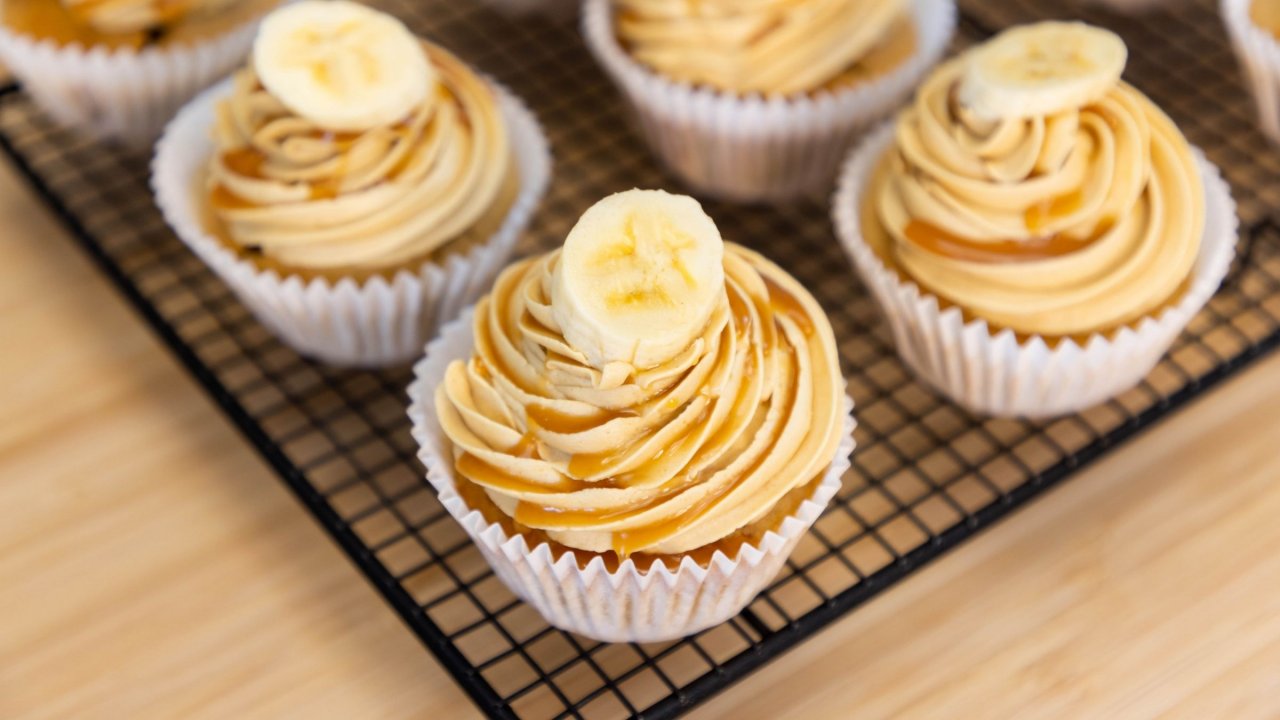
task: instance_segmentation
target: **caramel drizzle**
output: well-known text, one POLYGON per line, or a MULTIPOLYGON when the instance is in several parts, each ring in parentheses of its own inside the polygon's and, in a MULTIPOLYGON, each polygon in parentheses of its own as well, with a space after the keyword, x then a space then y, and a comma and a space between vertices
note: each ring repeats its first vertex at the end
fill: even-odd
MULTIPOLYGON (((771 449, 777 440, 776 434, 750 463, 731 480, 719 485, 682 513, 671 519, 646 526, 615 532, 612 539, 613 550, 623 558, 640 549, 653 546, 680 533, 716 506, 722 499, 730 494, 757 471, 769 457, 771 449)), ((795 349, 788 346, 788 352, 794 353, 795 349)), ((793 403, 795 399, 794 395, 790 399, 793 403)))
POLYGON ((1003 240, 991 242, 975 242, 926 222, 918 220, 909 221, 903 233, 913 245, 931 254, 966 262, 1002 264, 1039 261, 1063 257, 1089 247, 1114 227, 1114 221, 1104 219, 1098 223, 1093 232, 1083 239, 1060 233, 1049 236, 1024 240, 1003 240))
POLYGON ((1079 211, 1083 205, 1084 197, 1083 191, 1077 189, 1069 193, 1048 199, 1030 206, 1024 211, 1024 223, 1028 231, 1034 235, 1038 235, 1051 221, 1067 217, 1079 211))
MULTIPOLYGON (((633 453, 638 448, 649 442, 660 429, 658 426, 630 443, 616 449, 601 453, 577 454, 571 457, 567 468, 570 475, 576 477, 588 477, 600 474, 610 467, 617 464, 633 453)), ((704 423, 710 414, 711 402, 706 405, 691 425, 695 426, 704 423)), ((660 448, 650 460, 656 462, 676 446, 660 448)), ((685 413, 692 401, 680 407, 675 416, 685 413)), ((684 444, 689 436, 679 441, 684 444)))
POLYGON ((996 264, 1042 261, 1069 255, 1089 247, 1115 227, 1115 220, 1109 217, 1100 220, 1089 235, 1083 238, 1061 233, 1042 235, 1042 231, 1053 221, 1068 217, 1082 210, 1085 198, 1083 190, 1079 189, 1061 195, 1052 197, 1027 207, 1024 212, 1024 225, 1033 237, 1026 239, 1011 239, 988 242, 977 242, 946 230, 926 221, 915 219, 910 220, 904 229, 904 235, 909 242, 920 249, 932 254, 965 262, 996 264))
POLYGON ((576 416, 561 412, 543 404, 530 404, 525 407, 526 419, 531 428, 535 427, 557 434, 575 434, 594 429, 613 420, 629 416, 633 417, 635 413, 628 413, 609 411, 600 411, 588 417, 576 416))
POLYGON ((578 485, 571 480, 565 479, 555 485, 546 485, 532 482, 505 472, 468 453, 462 453, 455 462, 455 468, 458 473, 472 482, 485 487, 505 492, 520 493, 570 493, 579 489, 578 485))
POLYGON ((772 279, 766 276, 762 276, 768 291, 770 306, 774 313, 785 315, 797 325, 806 337, 811 337, 814 332, 814 326, 810 315, 800 300, 779 285, 772 279))
MULTIPOLYGON (((512 519, 526 526, 589 527, 620 522, 636 517, 669 501, 704 479, 686 474, 677 475, 650 498, 623 508, 566 510, 521 500, 517 504, 512 519)), ((612 533, 612 549, 622 559, 642 548, 650 547, 685 530, 757 471, 769 456, 763 449, 751 463, 731 480, 722 483, 676 516, 648 525, 612 533)), ((770 312, 785 315, 794 321, 807 337, 815 331, 812 321, 801 301, 766 276, 770 312)), ((740 414, 727 419, 717 432, 707 439, 688 461, 686 467, 704 467, 709 456, 723 452, 735 439, 743 428, 740 414)), ((648 435, 615 452, 598 455, 575 456, 570 460, 569 473, 578 477, 597 473, 645 442, 652 434, 648 435)), ((752 385, 746 380, 760 369, 754 360, 746 370, 731 407, 740 412, 752 385)), ((732 312, 740 332, 748 332, 751 321, 745 306, 739 302, 732 312)), ((540 408, 530 415, 531 425, 541 424, 534 416, 558 422, 566 417, 552 418, 545 408, 540 408)), ((591 426, 592 420, 568 418, 570 427, 591 426)), ((705 422, 712 412, 709 404, 694 425, 705 422)), ((681 444, 697 441, 697 432, 691 432, 680 440, 681 444)), ((652 460, 657 460, 680 445, 659 450, 652 460)), ((612 478, 615 485, 627 486, 626 475, 612 478)), ((796 349, 788 346, 787 351, 794 354, 796 349)), ((765 318, 766 322, 776 322, 775 318, 765 318)))
MULTIPOLYGON (((314 201, 336 199, 341 193, 348 162, 348 153, 351 147, 365 135, 360 132, 342 132, 314 129, 301 136, 333 145, 335 157, 341 158, 339 168, 332 176, 309 183, 308 199, 314 201)), ((221 157, 222 162, 229 171, 240 176, 257 180, 269 179, 264 169, 268 158, 261 150, 250 146, 224 152, 221 157)), ((210 202, 217 209, 244 209, 262 207, 257 203, 241 197, 222 184, 218 184, 211 190, 210 202)), ((400 178, 412 163, 414 154, 406 151, 389 171, 382 182, 394 181, 400 178)), ((391 127, 397 145, 408 141, 412 134, 409 120, 404 120, 391 127)), ((453 96, 446 91, 441 91, 447 100, 453 96)))

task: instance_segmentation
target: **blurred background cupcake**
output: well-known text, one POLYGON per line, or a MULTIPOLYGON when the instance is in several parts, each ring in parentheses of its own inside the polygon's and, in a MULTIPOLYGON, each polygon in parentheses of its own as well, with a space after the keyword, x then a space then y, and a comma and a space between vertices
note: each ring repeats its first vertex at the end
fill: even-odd
POLYGON ((764 0, 744 3, 730 0, 585 0, 583 28, 588 46, 623 94, 646 141, 671 172, 702 194, 738 201, 781 200, 828 190, 842 154, 859 133, 900 106, 926 71, 943 54, 954 29, 955 9, 952 0, 764 0))
POLYGON ((309 0, 281 8, 264 19, 248 65, 183 108, 157 146, 152 180, 160 209, 180 237, 226 281, 260 320, 301 353, 335 364, 375 366, 405 362, 418 355, 433 331, 485 291, 508 257, 547 185, 551 165, 546 143, 536 120, 513 95, 484 79, 443 48, 418 39, 396 18, 344 0, 309 0))
POLYGON ((1272 141, 1280 143, 1280 39, 1280 0, 1221 0, 1221 9, 1224 21, 1256 106, 1261 129, 1272 141))
POLYGON ((980 413, 1011 416, 1049 416, 1079 410, 1120 393, 1140 381, 1219 286, 1233 257, 1236 238, 1234 203, 1220 174, 1149 99, 1119 79, 1128 55, 1122 40, 1111 32, 1079 23, 1048 22, 1014 28, 939 68, 922 85, 912 106, 864 142, 847 163, 834 204, 836 229, 862 279, 884 309, 900 355, 920 377, 957 402, 980 413))
POLYGON ((242 61, 251 44, 257 19, 282 0, 3 0, 0 4, 0 58, 20 81, 28 94, 55 120, 97 138, 115 139, 134 146, 149 145, 181 105, 242 61))

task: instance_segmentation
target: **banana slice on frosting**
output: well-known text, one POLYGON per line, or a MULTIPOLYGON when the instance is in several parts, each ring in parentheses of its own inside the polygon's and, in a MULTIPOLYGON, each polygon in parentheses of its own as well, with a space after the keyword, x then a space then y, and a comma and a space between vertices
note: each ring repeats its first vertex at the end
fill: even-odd
POLYGON ((648 190, 631 190, 607 197, 586 211, 568 235, 553 273, 551 289, 552 313, 566 340, 599 369, 612 362, 625 362, 636 368, 653 367, 687 349, 703 331, 717 305, 724 300, 723 240, 713 221, 693 198, 648 190))
POLYGON ((1103 96, 1118 82, 1127 61, 1127 49, 1122 39, 1111 31, 1077 22, 1049 21, 1012 28, 968 53, 958 92, 958 101, 979 116, 991 120, 1019 119, 1053 114, 1087 105, 1103 96))
POLYGON ((278 9, 263 19, 252 50, 252 64, 263 86, 292 112, 332 131, 360 131, 395 123, 424 101, 437 84, 436 72, 428 60, 420 41, 396 18, 347 0, 305 0, 278 9))

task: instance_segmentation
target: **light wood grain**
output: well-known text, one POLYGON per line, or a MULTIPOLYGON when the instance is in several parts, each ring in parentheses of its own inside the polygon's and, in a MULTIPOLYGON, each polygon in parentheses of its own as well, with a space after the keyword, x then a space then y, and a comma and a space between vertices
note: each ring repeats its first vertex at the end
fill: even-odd
MULTIPOLYGON (((72 245, 6 169, 0 170, 0 580, 0 717, 269 718, 476 717, 475 709, 72 245)), ((1265 363, 853 614, 694 713, 698 717, 1276 717, 1280 712, 1280 454, 1276 452, 1280 367, 1279 357, 1265 363)))
POLYGON ((0 174, 0 339, 0 682, 0 717, 113 718, 374 718, 476 715, 472 705, 211 404, 23 189, 6 166, 0 174))

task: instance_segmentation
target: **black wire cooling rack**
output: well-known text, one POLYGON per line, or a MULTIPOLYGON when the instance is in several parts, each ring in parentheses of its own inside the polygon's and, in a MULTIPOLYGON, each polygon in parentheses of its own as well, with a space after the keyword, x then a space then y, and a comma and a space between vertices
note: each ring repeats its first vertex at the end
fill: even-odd
MULTIPOLYGON (((1163 9, 1136 20, 1053 0, 962 2, 959 46, 1009 24, 1045 17, 1074 16, 1114 28, 1131 43, 1128 78, 1154 98, 1225 173, 1239 203, 1243 234, 1237 263, 1222 289, 1141 387, 1078 415, 1043 423, 981 419, 951 405, 912 379, 894 355, 885 329, 834 241, 822 199, 771 209, 707 205, 727 237, 764 251, 806 282, 831 315, 859 413, 858 447, 842 491, 795 552, 781 576, 739 618, 684 640, 657 644, 602 644, 556 630, 502 586, 423 480, 405 414, 408 369, 374 373, 333 370, 306 360, 275 340, 166 228, 147 195, 146 158, 107 149, 51 127, 16 86, 0 93, 0 146, 132 303, 479 707, 493 717, 670 717, 721 690, 1221 380, 1280 341, 1280 231, 1267 209, 1280 206, 1280 157, 1260 136, 1212 0, 1168 0, 1163 9)), ((513 21, 462 0, 384 0, 389 9, 512 87, 533 106, 548 130, 557 163, 554 184, 521 248, 524 252, 554 246, 585 207, 607 193, 634 186, 672 186, 628 131, 612 88, 594 67, 573 26, 532 19, 513 21)))

